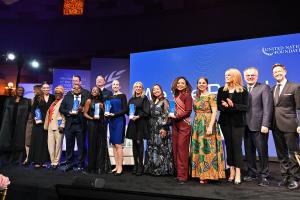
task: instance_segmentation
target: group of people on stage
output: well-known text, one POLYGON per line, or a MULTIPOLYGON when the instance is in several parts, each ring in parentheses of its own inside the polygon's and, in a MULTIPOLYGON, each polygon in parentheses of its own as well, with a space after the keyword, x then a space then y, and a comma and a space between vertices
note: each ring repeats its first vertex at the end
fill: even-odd
POLYGON ((271 89, 268 85, 257 82, 259 73, 257 69, 253 67, 246 68, 243 73, 246 86, 244 86, 241 72, 233 67, 225 71, 225 85, 219 88, 217 95, 208 92, 209 80, 205 77, 200 77, 196 82, 197 92, 195 98, 192 98, 192 86, 186 78, 181 76, 176 78, 172 84, 173 97, 172 102, 165 98, 161 85, 155 84, 151 91, 151 100, 146 96, 143 83, 138 81, 134 83, 131 97, 128 102, 125 94, 120 91, 120 84, 118 80, 112 82, 112 92, 105 88, 105 80, 103 76, 99 75, 96 80, 96 84, 90 92, 81 87, 81 77, 76 75, 72 77, 73 89, 64 96, 64 88, 60 86, 55 87, 55 95, 49 94, 50 88, 48 83, 42 83, 41 89, 37 88, 33 101, 23 98, 24 88, 18 87, 16 97, 8 99, 5 104, 2 126, 0 132, 0 146, 2 153, 2 158, 11 163, 20 162, 23 155, 24 146, 29 147, 28 157, 22 164, 33 163, 36 168, 44 167, 50 156, 52 170, 58 167, 65 171, 72 169, 82 171, 85 167, 85 158, 87 153, 88 163, 85 172, 90 173, 113 173, 117 176, 122 174, 123 154, 122 145, 125 137, 132 140, 132 147, 134 162, 133 174, 139 176, 144 173, 157 176, 164 175, 175 175, 179 184, 185 184, 189 177, 199 178, 201 185, 217 180, 226 178, 225 169, 225 162, 229 167, 229 176, 227 180, 237 185, 244 181, 257 180, 259 186, 269 186, 268 136, 269 129, 272 129, 282 177, 279 186, 294 189, 298 188, 300 177, 300 167, 294 154, 299 152, 300 116, 300 85, 286 80, 287 69, 281 64, 273 64, 272 71, 276 84, 271 89), (109 141, 112 145, 115 161, 115 167, 112 171, 108 153, 107 134, 107 124, 109 128, 109 141), (66 160, 60 163, 63 135, 66 139, 66 160), (242 144, 244 138, 247 173, 242 177, 241 170, 245 169, 242 151, 242 144), (76 163, 74 148, 76 138, 78 158, 76 163), (129 115, 129 123, 125 134, 126 119, 125 114, 129 115), (259 158, 259 169, 256 165, 256 151, 259 158), (171 103, 174 103, 175 112, 170 112, 171 103), (144 140, 147 140, 147 149, 144 155, 144 140), (31 132, 31 137, 24 136, 26 130, 31 132), (193 109, 195 114, 194 120, 190 120, 193 109), (32 128, 28 125, 28 121, 32 121, 32 128), (223 136, 225 140, 225 150, 222 141, 223 136), (86 131, 88 148, 86 152, 86 131), (30 143, 24 140, 30 137, 30 143))

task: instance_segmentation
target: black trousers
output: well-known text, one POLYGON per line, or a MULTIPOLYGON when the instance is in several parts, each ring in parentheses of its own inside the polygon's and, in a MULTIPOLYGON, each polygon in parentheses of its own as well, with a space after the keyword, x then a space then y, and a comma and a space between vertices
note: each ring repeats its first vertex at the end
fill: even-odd
POLYGON ((275 144, 278 159, 280 163, 280 169, 283 179, 291 181, 296 180, 300 180, 300 166, 299 166, 295 157, 295 152, 299 152, 300 148, 299 147, 299 137, 298 133, 294 132, 283 132, 279 130, 277 126, 275 126, 275 130, 273 130, 273 136, 275 144))
POLYGON ((74 164, 74 154, 75 138, 77 142, 78 152, 78 164, 80 167, 84 167, 85 155, 86 150, 85 149, 85 135, 84 130, 81 123, 79 124, 72 124, 69 130, 65 129, 66 145, 66 160, 68 164, 74 164))
POLYGON ((259 131, 250 131, 248 127, 246 127, 245 135, 244 140, 245 150, 246 160, 247 158, 248 175, 253 177, 257 177, 264 178, 268 177, 270 172, 269 167, 268 145, 268 141, 269 135, 268 133, 262 133, 259 131), (258 171, 256 164, 256 150, 258 153, 259 161, 260 165, 260 169, 258 171))
POLYGON ((221 129, 225 139, 226 151, 227 159, 227 163, 229 166, 233 166, 239 168, 243 168, 244 166, 242 151, 242 141, 245 130, 245 126, 240 127, 236 127, 229 124, 225 124, 227 125, 221 125, 221 129))
POLYGON ((132 140, 133 144, 132 148, 133 148, 134 165, 136 170, 139 172, 142 172, 143 171, 143 167, 144 151, 144 144, 143 140, 132 140))

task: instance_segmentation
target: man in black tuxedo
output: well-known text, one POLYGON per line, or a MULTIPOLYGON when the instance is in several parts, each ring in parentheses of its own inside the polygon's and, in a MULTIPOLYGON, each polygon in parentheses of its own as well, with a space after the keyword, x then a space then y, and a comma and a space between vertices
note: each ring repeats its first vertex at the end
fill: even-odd
POLYGON ((280 187, 286 186, 290 189, 295 189, 299 187, 300 173, 300 168, 295 157, 295 152, 299 152, 300 148, 299 147, 300 122, 299 118, 300 116, 300 85, 296 83, 290 82, 286 79, 286 75, 287 71, 285 67, 281 64, 274 64, 272 68, 273 76, 277 83, 273 88, 272 86, 272 92, 274 104, 274 111, 272 125, 273 135, 277 153, 278 158, 280 162, 280 169, 283 179, 279 184, 280 187))
POLYGON ((83 170, 84 166, 85 156, 85 141, 86 121, 83 115, 83 108, 86 102, 88 97, 86 93, 82 93, 80 85, 74 85, 73 91, 67 93, 62 102, 59 111, 65 116, 66 120, 64 132, 66 139, 66 159, 65 166, 62 166, 62 170, 67 171, 73 168, 75 170, 79 171, 83 170), (74 153, 75 139, 77 140, 78 154, 78 162, 77 165, 74 161, 74 153), (79 101, 79 107, 75 111, 73 107, 75 101, 79 101))
POLYGON ((103 94, 104 101, 108 99, 112 96, 113 96, 113 93, 109 90, 105 88, 105 79, 103 75, 98 75, 96 79, 96 85, 102 92, 102 96, 103 94))
POLYGON ((271 128, 272 113, 273 107, 273 101, 270 86, 263 84, 257 82, 258 78, 258 71, 255 67, 251 67, 244 70, 244 78, 247 84, 247 89, 249 93, 249 108, 246 114, 246 119, 247 123, 244 140, 245 148, 245 152, 247 161, 248 171, 248 176, 244 177, 244 181, 250 181, 258 177, 258 186, 268 186, 269 184, 267 179, 269 175, 268 143, 269 133, 269 128, 271 128), (260 166, 260 170, 257 170, 256 163, 256 149, 259 156, 260 166))

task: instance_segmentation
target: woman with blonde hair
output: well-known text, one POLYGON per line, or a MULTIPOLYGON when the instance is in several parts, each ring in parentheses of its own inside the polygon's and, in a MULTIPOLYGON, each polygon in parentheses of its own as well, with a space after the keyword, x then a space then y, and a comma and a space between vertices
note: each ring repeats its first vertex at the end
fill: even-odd
POLYGON ((109 118, 108 123, 109 121, 109 131, 110 135, 109 140, 112 145, 115 161, 115 169, 112 170, 115 176, 121 175, 123 170, 123 153, 122 144, 124 143, 125 129, 126 121, 125 114, 128 112, 127 99, 126 95, 121 92, 120 89, 120 83, 117 79, 112 82, 112 86, 113 94, 109 99, 111 107, 109 108, 109 112, 105 116, 109 118))
POLYGON ((138 176, 142 175, 144 166, 143 164, 144 154, 144 144, 143 139, 149 139, 149 131, 148 127, 150 111, 150 103, 145 93, 143 83, 138 81, 134 83, 133 88, 133 94, 132 98, 128 101, 129 111, 129 116, 131 111, 134 111, 133 115, 130 119, 127 130, 126 134, 126 138, 131 139, 133 143, 133 149, 134 165, 133 174, 136 174, 138 176), (131 109, 134 108, 134 110, 131 109))
POLYGON ((243 87, 242 76, 239 70, 234 68, 231 68, 225 71, 225 86, 220 88, 219 87, 217 98, 217 105, 220 112, 219 121, 220 126, 225 139, 226 148, 227 156, 227 163, 230 167, 230 175, 228 181, 237 184, 241 184, 241 168, 243 167, 242 144, 242 140, 245 129, 246 123, 246 112, 248 108, 248 94, 247 90, 243 87))

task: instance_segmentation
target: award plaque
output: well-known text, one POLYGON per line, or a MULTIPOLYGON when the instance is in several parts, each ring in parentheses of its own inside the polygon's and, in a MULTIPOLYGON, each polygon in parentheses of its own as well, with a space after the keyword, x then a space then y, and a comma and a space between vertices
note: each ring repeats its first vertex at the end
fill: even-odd
POLYGON ((60 116, 58 119, 58 128, 61 126, 62 122, 62 118, 60 116))
POLYGON ((94 116, 95 119, 99 119, 100 117, 100 103, 95 103, 94 116))
POLYGON ((79 105, 80 103, 78 99, 76 98, 74 101, 72 111, 70 111, 74 114, 77 114, 78 112, 79 105))
POLYGON ((36 124, 40 124, 44 121, 42 121, 42 117, 41 110, 38 108, 36 108, 35 111, 35 118, 36 124))
POLYGON ((108 115, 110 112, 111 104, 110 100, 106 100, 105 103, 105 113, 103 114, 108 115))
POLYGON ((133 119, 133 118, 135 114, 135 105, 134 104, 130 104, 129 107, 129 119, 133 119))
POLYGON ((175 101, 170 101, 169 113, 171 114, 175 114, 175 101))

